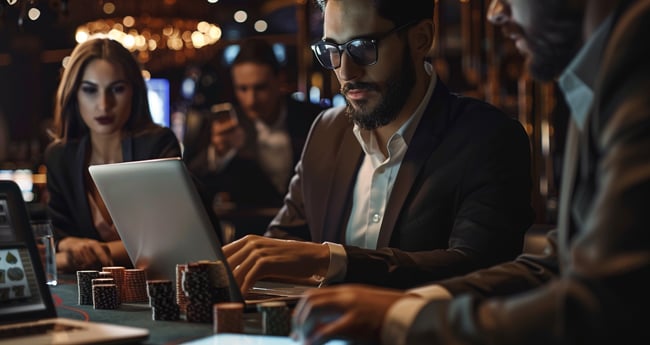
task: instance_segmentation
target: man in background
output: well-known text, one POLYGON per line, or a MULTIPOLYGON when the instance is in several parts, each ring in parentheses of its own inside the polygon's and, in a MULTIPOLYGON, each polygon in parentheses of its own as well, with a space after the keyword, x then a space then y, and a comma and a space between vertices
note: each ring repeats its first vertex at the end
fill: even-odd
MULTIPOLYGON (((209 144, 188 162, 188 167, 202 182, 210 198, 214 199, 215 206, 226 211, 221 217, 228 219, 227 210, 233 207, 241 209, 280 208, 295 165, 299 159, 312 122, 323 109, 318 105, 297 101, 285 92, 283 69, 274 52, 272 45, 261 39, 249 39, 241 42, 240 49, 231 66, 232 84, 236 101, 235 107, 225 103, 215 105, 205 115, 209 144)), ((271 219, 267 217, 262 223, 239 220, 237 224, 243 234, 253 232, 260 233, 260 229, 248 229, 252 226, 265 227, 271 219)))
POLYGON ((650 305, 650 240, 647 217, 650 201, 650 48, 645 42, 650 31, 650 0, 492 0, 488 15, 489 20, 500 27, 526 57, 529 70, 537 80, 557 78, 572 113, 566 147, 557 233, 552 231, 544 256, 523 255, 511 262, 406 292, 357 286, 345 286, 314 291, 301 301, 294 314, 295 334, 307 344, 320 344, 331 338, 347 338, 385 344, 648 344, 647 315, 650 305))

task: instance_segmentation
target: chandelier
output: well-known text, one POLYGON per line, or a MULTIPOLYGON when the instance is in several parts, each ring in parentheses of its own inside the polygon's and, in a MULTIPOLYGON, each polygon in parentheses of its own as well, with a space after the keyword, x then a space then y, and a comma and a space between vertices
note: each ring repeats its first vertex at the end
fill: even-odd
POLYGON ((150 62, 155 55, 157 64, 176 64, 183 63, 188 59, 196 59, 200 49, 216 44, 222 38, 222 31, 220 27, 206 21, 184 18, 162 18, 147 16, 136 17, 130 16, 119 18, 100 19, 83 24, 77 27, 75 37, 78 44, 96 36, 103 36, 119 41, 122 45, 135 54, 141 63, 146 64, 150 62))

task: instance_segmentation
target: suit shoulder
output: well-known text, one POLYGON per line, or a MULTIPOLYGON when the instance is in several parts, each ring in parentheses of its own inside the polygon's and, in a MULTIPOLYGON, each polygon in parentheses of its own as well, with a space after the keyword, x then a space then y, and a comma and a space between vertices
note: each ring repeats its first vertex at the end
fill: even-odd
POLYGON ((490 128, 499 127, 522 127, 518 120, 507 114, 502 110, 493 105, 481 100, 474 98, 455 94, 451 94, 453 98, 451 111, 454 112, 464 121, 480 124, 483 126, 490 128))
POLYGON ((328 127, 333 126, 340 126, 344 125, 347 126, 351 126, 351 122, 345 114, 345 106, 340 106, 338 107, 329 108, 321 112, 316 121, 319 126, 324 126, 328 127))

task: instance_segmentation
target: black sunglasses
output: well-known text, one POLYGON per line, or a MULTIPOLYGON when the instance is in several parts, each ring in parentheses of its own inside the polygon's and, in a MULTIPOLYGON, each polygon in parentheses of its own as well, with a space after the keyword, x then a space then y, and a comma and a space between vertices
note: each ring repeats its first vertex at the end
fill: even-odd
POLYGON ((394 28, 387 32, 374 36, 376 37, 355 38, 342 44, 338 44, 328 41, 322 40, 311 45, 311 48, 319 62, 324 68, 332 70, 340 67, 341 61, 341 55, 344 50, 349 55, 356 64, 366 66, 375 64, 378 59, 378 47, 379 41, 415 23, 416 22, 410 22, 394 28))

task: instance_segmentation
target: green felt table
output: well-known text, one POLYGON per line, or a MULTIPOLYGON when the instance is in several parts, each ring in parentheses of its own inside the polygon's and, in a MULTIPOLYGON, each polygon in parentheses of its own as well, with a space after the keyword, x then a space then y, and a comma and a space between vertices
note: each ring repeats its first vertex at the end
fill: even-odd
MULTIPOLYGON (((95 310, 92 305, 78 305, 77 300, 77 288, 76 281, 72 276, 59 278, 59 285, 50 288, 56 308, 58 316, 80 320, 86 320, 145 328, 150 331, 149 338, 141 344, 163 344, 167 345, 178 344, 195 339, 206 337, 213 334, 212 324, 192 323, 184 321, 153 321, 151 309, 146 303, 125 303, 115 310, 95 310)), ((245 333, 257 334, 261 333, 261 318, 259 313, 244 313, 244 329, 245 333)))

